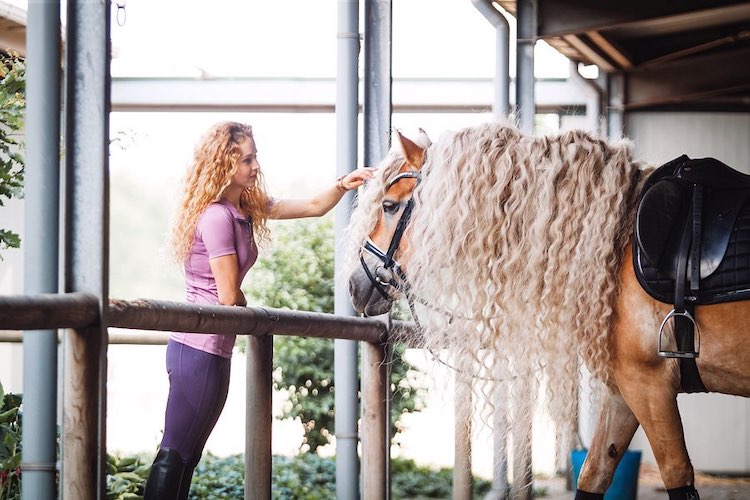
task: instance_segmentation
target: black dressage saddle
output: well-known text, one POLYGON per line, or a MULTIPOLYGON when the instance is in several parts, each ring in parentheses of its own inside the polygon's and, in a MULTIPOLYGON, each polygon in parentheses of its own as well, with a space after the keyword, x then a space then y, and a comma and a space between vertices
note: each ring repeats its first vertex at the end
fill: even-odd
MULTIPOLYGON (((665 318, 659 331, 659 356, 690 359, 698 357, 700 347, 700 336, 695 319, 694 306, 747 299, 750 297, 750 176, 737 171, 714 158, 692 159, 684 155, 661 166, 646 180, 638 202, 633 253, 636 276, 645 291, 657 300, 674 305, 674 309, 665 318), (675 330, 674 349, 667 349, 663 344, 664 327, 671 318, 674 322, 675 330)), ((701 390, 702 383, 695 389, 701 390)))

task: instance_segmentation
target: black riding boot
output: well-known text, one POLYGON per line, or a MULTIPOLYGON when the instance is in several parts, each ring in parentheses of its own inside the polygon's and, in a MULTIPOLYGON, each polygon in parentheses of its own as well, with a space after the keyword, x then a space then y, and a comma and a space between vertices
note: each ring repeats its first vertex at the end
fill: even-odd
POLYGON ((197 464, 193 464, 191 465, 186 465, 180 484, 179 494, 178 492, 177 500, 187 500, 189 495, 192 477, 197 464))
POLYGON ((177 499, 185 469, 185 465, 177 451, 169 448, 164 448, 159 450, 153 464, 145 486, 144 500, 168 500, 177 499))

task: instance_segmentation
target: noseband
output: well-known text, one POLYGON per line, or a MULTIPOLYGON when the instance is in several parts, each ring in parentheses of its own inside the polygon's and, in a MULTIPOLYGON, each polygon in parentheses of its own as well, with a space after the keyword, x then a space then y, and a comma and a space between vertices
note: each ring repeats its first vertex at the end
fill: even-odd
MULTIPOLYGON (((400 286, 394 276, 394 272, 403 281, 405 276, 400 266, 393 256, 398 249, 399 245, 410 219, 414 204, 413 196, 408 201, 398 222, 387 251, 383 251, 368 237, 363 246, 363 250, 368 252, 377 258, 383 263, 375 271, 374 276, 369 269, 364 259, 364 254, 360 252, 360 261, 364 271, 373 285, 385 299, 391 299, 384 287, 391 286, 400 290, 400 286)), ((400 180, 408 178, 416 179, 418 184, 421 179, 420 171, 408 171, 396 175, 387 185, 386 190, 390 188, 400 180)))

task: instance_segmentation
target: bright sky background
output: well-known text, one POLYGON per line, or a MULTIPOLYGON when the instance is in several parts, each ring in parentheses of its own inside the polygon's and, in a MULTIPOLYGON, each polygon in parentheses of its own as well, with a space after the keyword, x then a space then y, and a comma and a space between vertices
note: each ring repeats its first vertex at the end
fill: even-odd
MULTIPOLYGON (((211 76, 276 76, 334 77, 336 69, 337 2, 332 0, 293 0, 284 2, 267 0, 215 0, 211 2, 191 0, 179 2, 172 0, 118 0, 127 7, 124 26, 117 26, 114 7, 112 34, 115 53, 113 76, 198 76, 203 72, 211 76)), ((494 70, 494 29, 468 0, 393 0, 393 77, 492 77, 494 70)), ((540 43, 537 54, 542 60, 536 71, 538 77, 565 77, 568 73, 567 61, 544 43, 540 43)), ((511 42, 515 37, 515 23, 511 17, 511 42)), ((511 75, 515 73, 513 68, 515 57, 511 52, 511 75)), ((361 12, 360 25, 365 21, 361 12)))

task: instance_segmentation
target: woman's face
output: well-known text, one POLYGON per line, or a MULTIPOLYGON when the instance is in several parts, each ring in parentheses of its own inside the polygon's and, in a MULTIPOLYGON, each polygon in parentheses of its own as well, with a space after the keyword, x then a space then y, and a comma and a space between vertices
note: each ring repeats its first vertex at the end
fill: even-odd
POLYGON ((257 158, 257 150, 253 138, 246 138, 239 143, 241 153, 238 162, 236 173, 232 176, 232 185, 244 188, 251 187, 255 185, 257 174, 260 168, 257 158))

